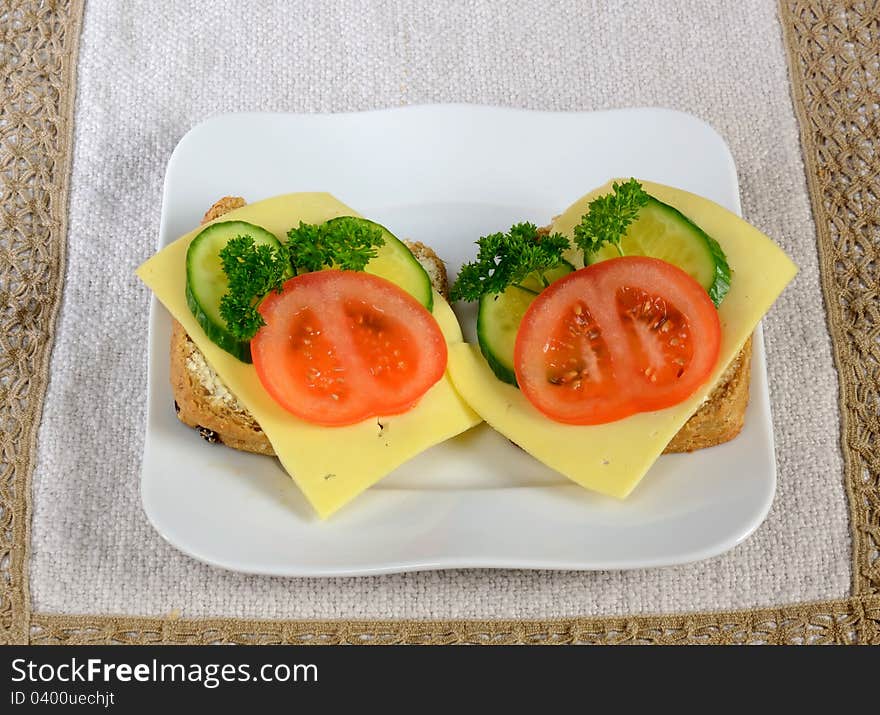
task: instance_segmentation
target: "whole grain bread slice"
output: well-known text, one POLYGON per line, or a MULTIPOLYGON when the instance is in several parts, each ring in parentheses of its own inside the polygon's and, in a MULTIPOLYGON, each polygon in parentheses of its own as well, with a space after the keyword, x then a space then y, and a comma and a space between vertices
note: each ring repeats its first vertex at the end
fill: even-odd
MULTIPOLYGON (((171 379, 177 416, 184 423, 196 429, 202 438, 214 443, 221 443, 236 449, 267 455, 274 455, 272 447, 256 420, 225 386, 181 325, 174 320, 170 344, 171 379)), ((669 443, 664 452, 688 452, 723 443, 736 437, 742 429, 749 397, 751 346, 751 337, 725 372, 709 397, 669 443)), ((431 248, 416 242, 405 242, 427 272, 435 289, 444 297, 448 297, 448 280, 444 263, 431 248)), ((214 220, 227 212, 245 205, 242 197, 223 197, 205 213, 202 223, 214 220)))

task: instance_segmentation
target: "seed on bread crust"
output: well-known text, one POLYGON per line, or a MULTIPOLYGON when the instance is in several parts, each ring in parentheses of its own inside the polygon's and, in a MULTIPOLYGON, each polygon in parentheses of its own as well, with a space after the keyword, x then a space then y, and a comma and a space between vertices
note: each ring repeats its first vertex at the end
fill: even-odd
POLYGON ((199 425, 196 429, 202 438, 209 443, 214 444, 222 444, 222 441, 219 436, 215 431, 203 426, 199 425))

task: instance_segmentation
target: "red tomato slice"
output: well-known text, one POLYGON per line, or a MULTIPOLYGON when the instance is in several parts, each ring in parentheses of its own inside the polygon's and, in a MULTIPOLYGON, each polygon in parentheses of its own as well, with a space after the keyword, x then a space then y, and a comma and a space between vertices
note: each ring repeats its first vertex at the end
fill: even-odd
POLYGON ((265 390, 284 408, 306 421, 329 426, 349 425, 368 418, 405 412, 444 375, 447 361, 447 345, 434 316, 406 292, 383 278, 360 272, 328 270, 299 275, 286 281, 281 293, 270 293, 258 308, 266 323, 250 343, 254 365, 265 390))
POLYGON ((682 402, 707 380, 718 358, 721 334, 719 316, 706 291, 684 271, 660 259, 632 256, 603 261, 574 272, 553 283, 536 298, 527 311, 518 330, 514 357, 516 378, 522 392, 536 408, 555 421, 576 424, 598 424, 617 420, 635 413, 662 409, 682 402))

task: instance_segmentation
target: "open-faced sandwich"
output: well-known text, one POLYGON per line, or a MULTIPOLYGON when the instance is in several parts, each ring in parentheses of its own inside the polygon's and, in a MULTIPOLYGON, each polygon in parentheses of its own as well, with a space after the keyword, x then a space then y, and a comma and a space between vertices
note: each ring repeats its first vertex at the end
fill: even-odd
POLYGON ((611 182, 575 202, 545 230, 526 223, 480 239, 477 259, 463 268, 452 289, 452 298, 479 302, 477 329, 479 345, 458 344, 450 348, 449 369, 455 386, 477 413, 491 426, 545 464, 585 487, 620 498, 628 495, 663 451, 691 451, 733 439, 741 430, 748 399, 752 332, 797 269, 772 241, 751 225, 709 200, 666 186, 633 180, 611 182))
POLYGON ((406 245, 381 226, 363 218, 328 194, 305 193, 285 195, 248 205, 240 198, 224 198, 208 211, 202 226, 172 243, 141 266, 137 272, 175 319, 171 339, 172 383, 179 417, 209 439, 250 451, 276 455, 320 516, 326 517, 411 457, 481 422, 454 389, 446 371, 449 347, 462 340, 459 325, 445 298, 446 278, 442 262, 426 246, 406 245))
POLYGON ((171 378, 178 417, 209 441, 278 458, 321 517, 326 517, 413 456, 484 421, 541 462, 583 486, 618 498, 627 496, 663 451, 689 452, 733 439, 741 430, 748 401, 752 331, 797 270, 783 252, 760 231, 712 201, 667 186, 633 180, 608 183, 580 199, 543 229, 524 223, 480 239, 477 259, 462 268, 450 297, 478 302, 477 345, 466 344, 449 303, 444 263, 426 245, 403 242, 326 193, 288 194, 252 204, 229 196, 212 205, 200 227, 164 248, 137 271, 172 315, 171 378))

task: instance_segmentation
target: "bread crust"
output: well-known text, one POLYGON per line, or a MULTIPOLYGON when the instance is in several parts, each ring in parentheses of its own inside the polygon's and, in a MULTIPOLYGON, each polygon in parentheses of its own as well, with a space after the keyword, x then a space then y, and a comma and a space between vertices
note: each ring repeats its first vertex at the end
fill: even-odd
MULTIPOLYGON (((184 328, 174 319, 170 344, 171 380, 178 419, 197 430, 208 442, 221 443, 236 449, 266 455, 275 455, 271 444, 255 420, 230 392, 222 384, 184 328)), ((665 449, 663 453, 690 452, 724 443, 736 437, 742 429, 749 398, 752 341, 750 337, 704 403, 679 431, 665 449)), ((444 263, 431 248, 421 243, 406 241, 407 245, 429 274, 435 289, 448 299, 448 279, 444 263)), ((226 213, 246 205, 242 197, 223 197, 206 212, 202 224, 214 220, 226 213)))
POLYGON ((230 393, 218 392, 210 375, 206 380, 206 369, 211 370, 200 351, 181 325, 175 320, 172 327, 171 346, 171 366, 170 373, 177 415, 182 422, 196 429, 203 438, 210 442, 220 442, 237 449, 269 455, 275 454, 260 426, 230 393))
POLYGON ((750 336, 706 401, 673 438, 664 450, 664 453, 690 452, 724 443, 733 439, 738 435, 744 426, 745 414, 749 400, 752 345, 752 337, 750 336))
POLYGON ((445 264, 431 248, 420 242, 414 242, 407 240, 403 240, 404 244, 408 247, 415 257, 427 272, 435 290, 448 300, 449 296, 449 292, 448 277, 445 264))
POLYGON ((214 220, 231 211, 242 207, 246 205, 246 201, 243 197, 227 196, 220 199, 212 205, 204 215, 201 221, 202 225, 214 220))

